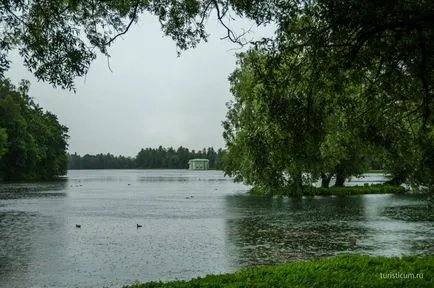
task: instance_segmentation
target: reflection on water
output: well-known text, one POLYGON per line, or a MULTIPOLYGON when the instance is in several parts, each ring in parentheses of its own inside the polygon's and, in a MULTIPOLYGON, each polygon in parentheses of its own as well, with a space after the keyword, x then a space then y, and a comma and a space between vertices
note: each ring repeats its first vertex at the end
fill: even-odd
MULTIPOLYGON (((57 259, 62 258, 62 250, 64 218, 63 212, 66 184, 65 180, 47 183, 6 183, 0 185, 0 275, 0 287, 31 287, 35 285, 40 273, 50 275, 50 265, 62 265, 57 259)), ((53 274, 52 281, 57 277, 53 274)))
POLYGON ((31 198, 37 198, 62 197, 66 196, 65 190, 67 183, 66 181, 57 181, 53 182, 47 182, 25 183, 0 183, 0 199, 8 199, 31 198))
POLYGON ((138 178, 138 181, 147 182, 147 181, 152 182, 157 182, 178 181, 205 181, 209 182, 218 181, 231 181, 230 179, 226 178, 221 178, 213 179, 197 177, 181 177, 177 176, 173 177, 161 176, 143 176, 138 178))
POLYGON ((434 222, 434 208, 424 204, 423 205, 419 204, 420 205, 407 205, 388 207, 384 208, 384 215, 391 218, 398 220, 412 222, 434 222))
POLYGON ((227 206, 240 211, 239 218, 228 220, 228 236, 234 244, 240 247, 239 265, 244 266, 278 263, 298 259, 304 259, 319 256, 327 256, 344 251, 348 252, 357 249, 357 245, 354 245, 354 241, 361 238, 366 232, 366 228, 357 224, 364 220, 363 207, 363 197, 312 197, 300 199, 275 199, 246 196, 226 196, 227 206))
MULTIPOLYGON (((121 170, 122 172, 118 174, 107 173, 98 173, 99 170, 87 170, 89 173, 85 175, 81 175, 77 177, 75 175, 71 175, 69 179, 72 184, 78 187, 84 183, 91 182, 122 182, 129 181, 130 183, 138 181, 139 182, 176 182, 191 181, 198 182, 196 181, 215 182, 232 182, 231 178, 227 177, 220 171, 215 171, 209 170, 205 171, 195 170, 121 170)), ((71 172, 74 173, 81 170, 76 170, 71 172)), ((80 171, 86 171, 85 169, 80 171)))
POLYGON ((396 256, 406 254, 434 254, 434 230, 432 209, 427 205, 426 196, 381 195, 372 195, 345 197, 305 197, 301 199, 266 198, 250 196, 231 195, 225 197, 227 210, 232 211, 238 211, 237 215, 227 220, 227 238, 234 245, 234 250, 238 255, 236 261, 241 266, 252 266, 260 264, 280 263, 292 260, 334 255, 340 253, 358 253, 372 255, 396 256))
MULTIPOLYGON (((243 267, 346 253, 358 253, 374 255, 434 254, 434 214, 424 196, 392 195, 373 195, 346 197, 309 197, 298 199, 253 197, 246 195, 247 187, 234 183, 218 171, 141 170, 91 171, 70 171, 68 182, 22 184, 0 184, 0 287, 118 287, 136 281, 148 281, 192 278, 212 273, 230 272, 243 267)), ((374 178, 367 177, 367 181, 376 182, 374 178)))
POLYGON ((138 176, 137 179, 138 181, 151 182, 159 182, 176 181, 174 182, 183 181, 201 181, 212 182, 217 181, 215 182, 222 181, 232 181, 232 179, 224 176, 221 172, 215 173, 207 173, 210 171, 204 171, 196 170, 188 171, 188 173, 184 170, 149 170, 146 174, 138 176))

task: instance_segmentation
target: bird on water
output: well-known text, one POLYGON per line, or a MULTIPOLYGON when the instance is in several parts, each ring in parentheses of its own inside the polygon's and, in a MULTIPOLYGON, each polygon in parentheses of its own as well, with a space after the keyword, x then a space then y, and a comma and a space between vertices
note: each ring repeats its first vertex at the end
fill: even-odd
POLYGON ((76 228, 81 228, 81 225, 77 224, 76 223, 76 228))
POLYGON ((137 228, 141 228, 142 226, 143 225, 137 224, 137 228))

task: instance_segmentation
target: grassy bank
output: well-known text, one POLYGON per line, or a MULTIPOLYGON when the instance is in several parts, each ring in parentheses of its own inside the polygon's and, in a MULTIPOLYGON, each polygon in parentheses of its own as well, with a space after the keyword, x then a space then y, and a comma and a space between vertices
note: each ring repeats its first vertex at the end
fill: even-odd
MULTIPOLYGON (((373 184, 375 185, 353 186, 335 187, 333 186, 328 188, 316 187, 310 186, 304 187, 303 196, 322 196, 339 195, 343 196, 348 195, 376 194, 402 194, 406 192, 405 188, 401 186, 397 186, 384 184, 373 184)), ((275 196, 291 195, 290 191, 284 191, 283 189, 278 191, 271 191, 274 193, 268 193, 260 187, 254 187, 248 192, 252 195, 277 195, 275 196)))
POLYGON ((131 288, 170 287, 176 288, 185 287, 299 287, 434 287, 434 256, 415 257, 415 256, 399 258, 375 257, 356 255, 341 255, 336 257, 298 262, 292 262, 285 264, 245 269, 232 274, 212 275, 187 281, 152 282, 127 286, 131 288))
POLYGON ((396 186, 384 184, 376 184, 374 185, 355 186, 333 187, 328 188, 316 187, 311 187, 305 191, 305 195, 313 196, 317 195, 321 195, 325 196, 330 195, 351 195, 374 194, 402 194, 406 192, 405 188, 401 186, 396 186))
POLYGON ((366 172, 367 173, 379 174, 383 174, 387 173, 387 171, 383 169, 371 169, 366 172))

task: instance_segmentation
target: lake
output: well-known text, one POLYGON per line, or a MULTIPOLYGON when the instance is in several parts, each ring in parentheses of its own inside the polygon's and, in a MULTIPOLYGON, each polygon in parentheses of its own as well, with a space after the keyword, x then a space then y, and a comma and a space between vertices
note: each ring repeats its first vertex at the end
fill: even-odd
MULTIPOLYGON (((427 197, 419 195, 368 195, 344 197, 307 197, 299 199, 253 197, 246 195, 248 187, 235 183, 220 171, 152 170, 71 170, 66 181, 42 183, 0 183, 0 287, 119 287, 136 282, 192 278, 209 274, 232 272, 245 267, 348 253, 391 256, 404 255, 434 254, 434 210, 427 203, 427 197)), ((372 174, 363 179, 353 179, 350 184, 385 180, 380 176, 372 174)))

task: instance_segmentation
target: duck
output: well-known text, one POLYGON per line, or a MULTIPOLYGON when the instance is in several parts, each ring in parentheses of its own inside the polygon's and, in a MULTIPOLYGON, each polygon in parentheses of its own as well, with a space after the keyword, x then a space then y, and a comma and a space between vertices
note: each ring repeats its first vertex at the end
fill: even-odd
POLYGON ((142 226, 143 225, 137 224, 137 228, 141 228, 142 226))
POLYGON ((76 223, 76 228, 81 228, 81 225, 77 224, 76 223))

